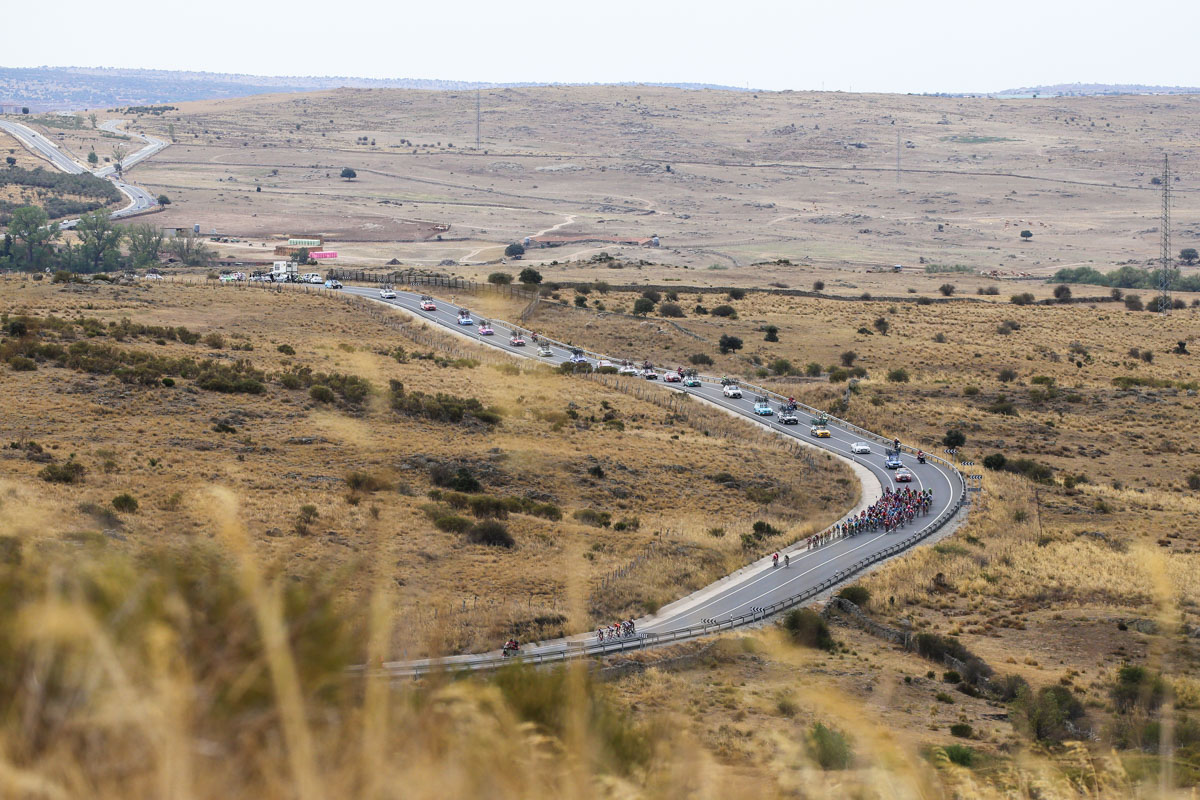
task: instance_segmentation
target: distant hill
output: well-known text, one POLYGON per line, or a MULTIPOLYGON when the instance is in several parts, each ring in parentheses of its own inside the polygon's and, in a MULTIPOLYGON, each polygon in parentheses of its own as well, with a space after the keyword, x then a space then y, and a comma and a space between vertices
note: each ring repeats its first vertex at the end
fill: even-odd
POLYGON ((1131 84, 1096 84, 1074 83, 1072 84, 1059 84, 1009 89, 993 93, 993 95, 1038 96, 1085 96, 1104 95, 1193 94, 1200 93, 1200 87, 1158 86, 1131 84))
MULTIPOLYGON (((375 79, 340 76, 274 76, 158 70, 71 67, 0 68, 0 106, 24 106, 34 112, 168 103, 282 92, 302 92, 338 88, 396 88, 426 90, 453 90, 503 88, 549 85, 542 83, 496 83, 423 79, 375 79)), ((690 83, 647 83, 652 86, 668 86, 677 88, 747 91, 739 87, 690 83)))

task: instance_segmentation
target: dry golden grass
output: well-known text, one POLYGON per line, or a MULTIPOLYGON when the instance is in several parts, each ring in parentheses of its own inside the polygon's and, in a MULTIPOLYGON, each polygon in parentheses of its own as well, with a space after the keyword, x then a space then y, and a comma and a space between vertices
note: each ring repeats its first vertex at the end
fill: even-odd
POLYGON ((178 325, 225 335, 227 349, 134 339, 119 346, 171 355, 246 357, 270 374, 293 365, 366 377, 379 390, 358 413, 335 410, 274 384, 264 396, 220 395, 187 387, 142 389, 45 365, 35 372, 2 374, 7 397, 29 397, 0 423, 0 441, 35 441, 60 460, 73 453, 90 470, 82 486, 55 486, 36 479, 42 464, 25 459, 22 451, 4 449, 4 474, 39 514, 54 513, 55 524, 21 523, 20 511, 9 523, 31 538, 53 540, 84 535, 105 538, 114 549, 136 552, 151 544, 202 541, 215 535, 205 518, 210 486, 232 491, 257 552, 285 574, 315 562, 347 574, 347 603, 362 595, 370 584, 357 576, 358 566, 372 558, 371 528, 389 531, 395 596, 408 635, 397 639, 391 657, 421 653, 434 631, 449 651, 490 649, 513 630, 531 639, 589 629, 596 620, 643 613, 710 582, 757 554, 743 552, 739 536, 762 518, 796 536, 829 523, 855 501, 858 489, 840 468, 821 462, 802 466, 768 440, 746 437, 750 426, 695 408, 687 421, 669 409, 586 380, 562 377, 542 368, 519 368, 478 348, 433 333, 434 340, 483 360, 477 367, 444 367, 414 357, 401 364, 387 354, 399 345, 413 354, 428 349, 398 335, 397 330, 336 300, 192 286, 60 288, 11 279, 5 285, 3 311, 178 325), (506 523, 518 542, 512 551, 473 545, 435 529, 426 514, 429 462, 469 467, 489 493, 533 498, 562 507, 561 522, 515 513, 506 523), (476 397, 504 413, 497 429, 396 417, 381 392, 393 378, 412 390, 476 397), (105 520, 95 514, 121 492, 131 492, 143 507, 139 513, 105 520), (653 541, 662 547, 625 579, 600 591, 601 579, 635 559, 653 541), (391 489, 353 494, 343 480, 352 470, 370 473, 391 489), (637 521, 624 530, 582 524, 572 514, 587 509, 610 513, 612 523, 637 521), (305 536, 294 527, 302 505, 315 505, 318 515, 305 536), (568 607, 568 583, 585 586, 586 602, 577 611, 568 607), (733 489, 703 477, 724 472, 737 474, 743 486, 733 489), (772 489, 775 500, 747 496, 750 487, 772 489), (253 342, 253 352, 229 352, 228 345, 253 342), (219 421, 231 423, 236 432, 216 433, 219 421), (294 357, 276 351, 284 343, 297 350, 294 357), (609 414, 624 430, 602 423, 609 414), (679 558, 680 547, 696 558, 679 558))

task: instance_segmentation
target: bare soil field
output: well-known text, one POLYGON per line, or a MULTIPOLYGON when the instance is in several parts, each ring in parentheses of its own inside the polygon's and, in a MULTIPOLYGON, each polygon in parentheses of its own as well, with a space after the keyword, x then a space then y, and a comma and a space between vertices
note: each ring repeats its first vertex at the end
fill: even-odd
POLYGON ((348 263, 370 266, 393 258, 424 264, 495 262, 504 244, 543 234, 598 237, 601 241, 531 251, 526 260, 578 262, 600 252, 698 271, 687 283, 762 285, 758 263, 789 259, 783 281, 804 284, 815 267, 855 270, 895 264, 965 264, 982 271, 1045 274, 1064 266, 1140 263, 1157 256, 1158 187, 1151 184, 1166 150, 1173 157, 1179 248, 1200 237, 1193 174, 1196 142, 1187 134, 1199 107, 1194 97, 1103 97, 1009 100, 802 93, 743 94, 636 87, 547 88, 483 92, 481 150, 474 150, 474 93, 352 90, 184 104, 179 112, 133 119, 132 124, 161 135, 174 124, 179 144, 136 169, 136 176, 157 192, 182 193, 188 203, 167 212, 228 234, 252 236, 313 226, 329 232, 348 263), (393 226, 415 222, 450 224, 442 240, 406 244, 407 231, 383 243, 393 226), (662 248, 628 247, 602 240, 660 235, 662 248), (352 182, 337 177, 347 165, 359 174, 352 182))

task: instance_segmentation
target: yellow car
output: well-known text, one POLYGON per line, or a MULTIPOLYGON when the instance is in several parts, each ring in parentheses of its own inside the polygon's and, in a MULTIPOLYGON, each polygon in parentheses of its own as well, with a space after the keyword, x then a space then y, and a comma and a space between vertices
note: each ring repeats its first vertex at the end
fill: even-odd
POLYGON ((810 429, 810 435, 816 438, 830 438, 831 434, 829 430, 823 426, 812 426, 810 429))

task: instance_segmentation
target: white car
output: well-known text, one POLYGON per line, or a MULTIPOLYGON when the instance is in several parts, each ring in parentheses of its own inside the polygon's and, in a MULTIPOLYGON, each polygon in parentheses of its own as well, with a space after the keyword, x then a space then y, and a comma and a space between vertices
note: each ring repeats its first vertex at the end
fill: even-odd
POLYGON ((859 441, 861 442, 856 442, 851 445, 851 449, 852 453, 862 455, 871 453, 871 449, 868 443, 859 441))
POLYGON ((320 284, 324 283, 324 280, 319 273, 307 273, 300 279, 302 283, 315 284, 320 284))
POLYGON ((341 282, 335 279, 332 279, 325 281, 324 286, 329 289, 341 289, 342 285, 341 282))
POLYGON ((145 279, 152 280, 163 280, 164 278, 162 274, 156 273, 146 273, 145 279))
POLYGON ((723 393, 726 398, 737 398, 739 399, 743 397, 740 387, 734 384, 729 384, 723 387, 723 393))
POLYGON ((381 299, 395 299, 397 295, 394 291, 388 288, 380 289, 379 295, 381 299))
POLYGON ((571 354, 568 361, 573 364, 587 364, 587 359, 582 350, 576 348, 572 350, 571 354))
POLYGON ((625 363, 618 367, 618 374, 626 376, 638 376, 638 370, 633 366, 631 364, 625 363))

